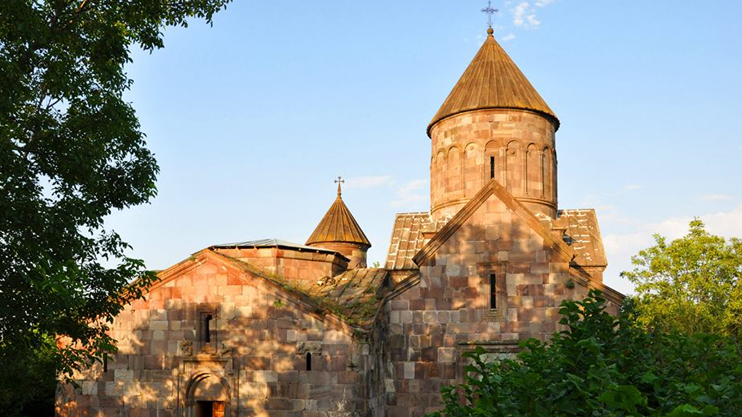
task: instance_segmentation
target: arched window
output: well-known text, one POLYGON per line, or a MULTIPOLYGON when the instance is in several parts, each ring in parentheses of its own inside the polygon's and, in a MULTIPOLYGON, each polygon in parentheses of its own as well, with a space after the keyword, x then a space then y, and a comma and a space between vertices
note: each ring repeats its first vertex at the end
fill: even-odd
POLYGON ((307 371, 311 371, 312 369, 312 356, 310 352, 307 352, 306 357, 306 369, 307 371))
MULTIPOLYGON (((483 162, 485 169, 484 178, 496 179, 498 174, 497 169, 497 158, 499 150, 497 142, 491 141, 485 145, 484 153, 485 159, 483 162), (489 166, 485 165, 489 162, 489 166)), ((504 167, 504 161, 500 163, 502 163, 504 167)))
POLYGON ((211 342, 211 336, 210 338, 211 328, 211 321, 213 320, 213 316, 209 314, 205 318, 204 325, 205 333, 204 331, 205 337, 205 342, 211 342))
POLYGON ((199 341, 206 343, 210 343, 212 338, 212 328, 213 314, 208 312, 201 312, 199 315, 199 341))

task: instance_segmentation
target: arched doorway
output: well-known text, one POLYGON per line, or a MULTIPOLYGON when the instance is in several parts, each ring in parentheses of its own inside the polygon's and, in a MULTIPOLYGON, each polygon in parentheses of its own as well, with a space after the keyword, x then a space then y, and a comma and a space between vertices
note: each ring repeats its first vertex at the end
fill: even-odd
POLYGON ((186 403, 186 411, 185 415, 188 417, 225 417, 229 416, 229 404, 230 400, 228 383, 225 379, 212 373, 205 372, 194 375, 189 382, 187 386, 186 403))

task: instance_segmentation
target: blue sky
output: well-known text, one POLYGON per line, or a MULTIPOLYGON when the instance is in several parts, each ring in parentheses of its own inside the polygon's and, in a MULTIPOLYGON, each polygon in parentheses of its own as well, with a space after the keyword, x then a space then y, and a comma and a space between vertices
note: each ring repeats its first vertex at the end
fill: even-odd
MULTIPOLYGON (((113 214, 106 223, 134 246, 131 255, 144 259, 150 268, 163 269, 212 244, 272 237, 304 243, 335 197, 334 177, 346 177, 344 199, 371 241, 370 261, 384 261, 395 212, 428 211, 430 142, 424 129, 485 39, 486 16, 479 12, 487 2, 470 0, 388 1, 237 1, 216 17, 213 28, 196 21, 187 29, 167 29, 164 49, 150 54, 137 51, 127 71, 135 82, 126 99, 132 102, 162 170, 158 180, 159 195, 149 204, 113 214)), ((652 233, 681 237, 693 216, 699 216, 713 233, 742 237, 742 124, 742 32, 738 24, 742 2, 533 0, 492 2, 501 11, 493 19, 498 40, 562 121, 557 140, 560 208, 596 208, 608 256, 607 284, 627 293, 632 287, 618 275, 630 267, 630 256, 652 243, 652 233)))

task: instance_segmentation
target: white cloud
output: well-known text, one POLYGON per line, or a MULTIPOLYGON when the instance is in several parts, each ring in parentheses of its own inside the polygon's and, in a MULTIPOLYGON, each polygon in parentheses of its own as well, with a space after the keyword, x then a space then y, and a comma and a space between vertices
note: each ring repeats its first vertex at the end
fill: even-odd
POLYGON ((625 186, 625 190, 636 190, 642 188, 642 185, 638 184, 630 184, 625 186))
POLYGON ((531 14, 526 16, 526 19, 528 23, 528 26, 534 27, 535 28, 539 26, 541 22, 540 21, 536 19, 535 14, 531 14))
POLYGON ((396 190, 396 198, 389 203, 393 207, 415 208, 426 201, 427 201, 428 197, 427 193, 428 189, 428 180, 421 180, 413 180, 406 183, 396 190))
MULTIPOLYGON (((520 27, 528 29, 536 29, 541 23, 536 16, 534 7, 528 1, 521 1, 511 10, 513 17, 513 23, 516 27, 520 27)), ((534 3, 536 7, 542 8, 548 5, 553 0, 538 0, 534 3)))
POLYGON ((345 183, 344 187, 349 189, 358 188, 370 188, 382 186, 390 184, 393 182, 393 176, 389 175, 385 175, 383 176, 371 176, 348 178, 345 183))
POLYGON ((554 2, 554 0, 536 0, 535 2, 535 6, 538 7, 545 7, 554 2))
POLYGON ((509 34, 501 38, 502 41, 506 42, 512 40, 517 37, 512 33, 509 33, 509 34))
MULTIPOLYGON (((707 232, 726 237, 742 237, 742 205, 739 205, 730 211, 705 214, 697 217, 705 224, 707 232)), ((654 232, 659 233, 669 238, 674 239, 685 235, 688 231, 688 226, 693 217, 677 217, 665 220, 657 224, 652 225, 654 232)))
POLYGON ((706 194, 708 195, 704 195, 699 198, 703 201, 728 201, 733 199, 734 198, 730 195, 720 194, 706 194))
POLYGON ((525 15, 529 8, 529 2, 521 2, 514 8, 513 13, 513 24, 520 27, 520 26, 524 25, 525 21, 525 15))
MULTIPOLYGON (((720 212, 703 216, 699 218, 706 224, 708 232, 727 237, 742 237, 742 205, 739 205, 729 212, 720 212)), ((686 223, 691 219, 685 219, 686 223)))
MULTIPOLYGON (((679 238, 687 234, 689 227, 689 223, 694 217, 672 217, 656 223, 645 223, 635 222, 636 226, 631 232, 607 234, 603 237, 603 241, 609 265, 605 275, 605 283, 618 290, 629 293, 633 291, 633 286, 626 280, 619 277, 620 272, 634 269, 629 259, 641 250, 649 247, 654 244, 653 234, 657 233, 671 240, 679 238)), ((742 237, 742 204, 729 211, 712 213, 699 216, 700 220, 704 222, 709 233, 726 237, 742 237)))

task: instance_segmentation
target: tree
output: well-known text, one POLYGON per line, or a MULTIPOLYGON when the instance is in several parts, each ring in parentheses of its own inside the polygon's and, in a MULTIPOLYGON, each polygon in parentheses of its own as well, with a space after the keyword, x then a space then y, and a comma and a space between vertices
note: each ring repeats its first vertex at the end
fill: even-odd
POLYGON ((737 416, 742 408, 742 367, 739 353, 727 340, 717 335, 691 335, 658 331, 649 332, 634 323, 635 314, 630 299, 618 319, 605 312, 605 302, 597 291, 592 291, 583 301, 563 301, 560 311, 565 330, 555 334, 548 344, 533 339, 521 343, 522 350, 515 359, 489 360, 483 348, 463 355, 471 362, 465 368, 464 384, 443 388, 443 409, 428 417, 519 416, 663 416, 675 417, 698 416, 737 416))
MULTIPOLYGON (((127 244, 114 231, 106 230, 102 219, 112 211, 146 203, 155 195, 156 161, 147 148, 133 107, 121 98, 132 82, 124 71, 124 65, 131 61, 131 48, 138 47, 150 52, 163 46, 163 29, 168 26, 186 26, 190 19, 199 18, 211 23, 214 13, 226 7, 227 0, 4 0, 0 2, 0 369, 12 369, 6 366, 52 347, 56 370, 68 374, 115 349, 106 332, 115 315, 149 286, 155 275, 146 272, 142 261, 126 257, 127 244), (54 335, 65 335, 72 343, 55 346, 54 335)), ((1 378, 0 399, 13 390, 14 379, 1 378)))
POLYGON ((638 253, 631 261, 635 266, 633 271, 621 273, 636 285, 637 306, 637 318, 645 327, 679 331, 691 334, 700 332, 734 336, 739 342, 742 322, 742 288, 739 283, 742 276, 742 241, 734 238, 728 240, 708 233, 699 219, 690 222, 690 229, 687 235, 668 243, 666 238, 655 234, 655 245, 638 253))

